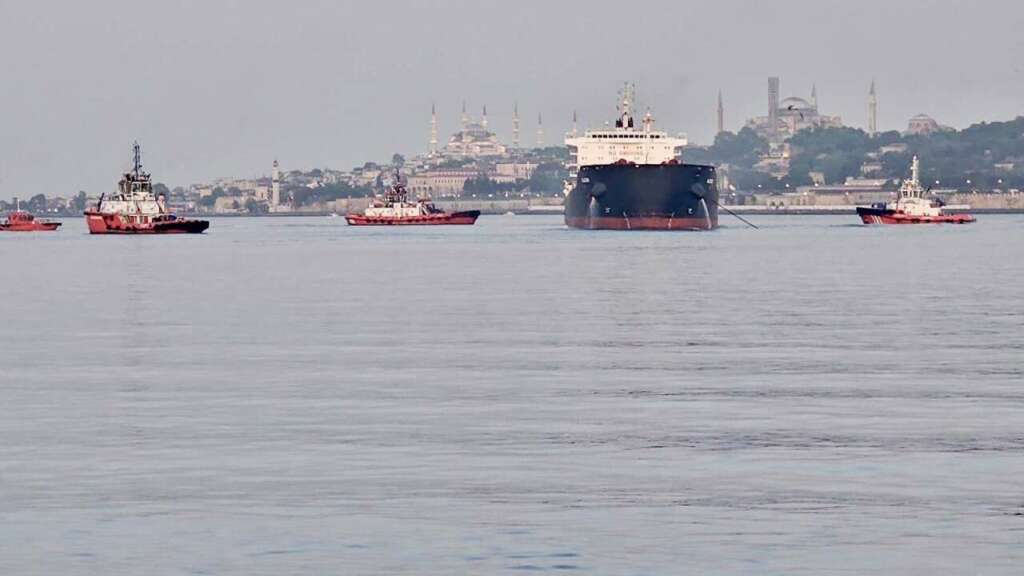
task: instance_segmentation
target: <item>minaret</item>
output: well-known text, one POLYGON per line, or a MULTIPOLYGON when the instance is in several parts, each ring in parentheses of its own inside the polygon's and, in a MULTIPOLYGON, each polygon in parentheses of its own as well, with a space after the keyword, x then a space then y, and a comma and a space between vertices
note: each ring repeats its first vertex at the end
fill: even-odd
POLYGON ((435 156, 437 154, 438 136, 438 127, 436 109, 436 105, 432 104, 431 119, 431 130, 429 152, 431 156, 435 156))
POLYGON ((868 104, 868 110, 869 114, 868 123, 868 130, 869 136, 873 137, 877 135, 877 98, 874 79, 872 80, 869 93, 868 104))
POLYGON ((769 128, 770 136, 770 140, 774 145, 777 141, 779 94, 779 77, 769 77, 768 82, 769 86, 768 101, 769 108, 768 113, 770 124, 769 128))
POLYGON ((541 114, 539 112, 538 117, 538 122, 537 135, 536 148, 544 148, 544 133, 541 114))
POLYGON ((817 110, 818 106, 817 94, 816 89, 816 84, 812 84, 811 99, 811 104, 814 109, 817 110))
POLYGON ((463 101, 462 106, 462 114, 461 118, 462 128, 464 131, 468 126, 469 120, 466 108, 466 103, 467 102, 463 101))
POLYGON ((572 120, 572 129, 571 136, 575 139, 578 135, 578 130, 577 113, 574 109, 572 120))
POLYGON ((483 107, 481 124, 484 130, 486 131, 488 127, 487 109, 485 104, 483 107))
POLYGON ((276 158, 273 163, 272 176, 272 187, 271 206, 275 207, 279 206, 280 200, 280 174, 278 162, 276 158))
POLYGON ((717 130, 716 135, 724 132, 724 108, 722 94, 720 89, 718 93, 717 108, 717 130))
POLYGON ((520 125, 517 102, 514 103, 512 126, 512 149, 518 149, 520 145, 520 125))

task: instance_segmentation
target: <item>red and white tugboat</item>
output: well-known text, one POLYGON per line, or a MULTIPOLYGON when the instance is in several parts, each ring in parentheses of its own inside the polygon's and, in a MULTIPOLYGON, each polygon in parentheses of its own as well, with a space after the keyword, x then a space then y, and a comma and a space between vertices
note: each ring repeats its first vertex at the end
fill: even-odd
POLYGON ((943 211, 943 204, 941 200, 927 198, 928 191, 920 186, 919 173, 919 159, 914 155, 912 165, 912 178, 902 183, 896 203, 890 204, 875 204, 870 207, 858 207, 857 212, 864 224, 924 224, 941 223, 962 224, 974 222, 975 218, 968 214, 948 214, 943 211))
POLYGON ((118 185, 118 192, 110 198, 101 197, 96 207, 84 212, 90 234, 164 234, 203 233, 209 226, 209 222, 204 220, 195 220, 180 218, 169 212, 163 194, 155 196, 152 187, 151 175, 142 171, 140 147, 136 142, 133 147, 134 155, 134 166, 132 171, 124 174, 118 185))
POLYGON ((61 222, 56 222, 44 220, 37 220, 31 213, 20 210, 20 202, 15 211, 9 214, 5 221, 0 222, 0 231, 21 232, 55 231, 61 226, 61 222))
POLYGON ((481 213, 477 210, 455 212, 449 213, 439 209, 427 198, 421 198, 413 202, 409 202, 407 190, 401 182, 401 178, 396 170, 394 183, 382 197, 376 197, 363 214, 352 214, 345 216, 348 224, 354 226, 421 225, 473 225, 481 213))

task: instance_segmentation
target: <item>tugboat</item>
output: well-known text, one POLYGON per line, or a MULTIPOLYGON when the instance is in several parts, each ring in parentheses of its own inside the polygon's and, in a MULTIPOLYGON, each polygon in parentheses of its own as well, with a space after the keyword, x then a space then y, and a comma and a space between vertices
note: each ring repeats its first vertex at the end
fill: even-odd
POLYGON ((8 215, 5 221, 0 222, 0 231, 21 232, 55 231, 61 226, 61 222, 56 222, 44 220, 37 220, 31 213, 20 210, 20 201, 16 206, 16 210, 8 215))
POLYGON ((930 199, 925 196, 929 193, 921 186, 919 177, 920 169, 918 156, 914 156, 912 162, 912 178, 902 183, 897 200, 894 204, 880 203, 874 204, 870 207, 858 207, 857 212, 864 224, 929 224, 940 223, 963 224, 975 222, 975 218, 968 214, 948 214, 943 211, 944 203, 939 199, 930 199))
POLYGON ((134 158, 132 171, 125 173, 119 183, 117 193, 106 200, 102 194, 96 207, 85 211, 84 215, 91 234, 167 234, 202 233, 210 226, 208 221, 179 218, 168 210, 164 194, 154 195, 152 184, 151 175, 142 171, 140 147, 137 142, 133 145, 134 158))
POLYGON ((346 215, 347 224, 353 226, 444 225, 473 225, 481 214, 479 210, 448 213, 436 207, 429 198, 420 198, 413 202, 408 201, 408 193, 401 181, 400 175, 396 170, 394 181, 383 196, 374 198, 372 204, 361 214, 346 215))
POLYGON ((649 111, 642 119, 642 127, 636 127, 630 107, 636 100, 633 88, 627 86, 623 94, 614 128, 587 131, 580 137, 574 128, 565 142, 574 161, 569 166, 570 176, 565 185, 565 224, 571 228, 626 230, 711 230, 718 226, 718 193, 715 167, 682 163, 680 157, 688 139, 669 136, 666 132, 654 129, 654 119, 649 111))

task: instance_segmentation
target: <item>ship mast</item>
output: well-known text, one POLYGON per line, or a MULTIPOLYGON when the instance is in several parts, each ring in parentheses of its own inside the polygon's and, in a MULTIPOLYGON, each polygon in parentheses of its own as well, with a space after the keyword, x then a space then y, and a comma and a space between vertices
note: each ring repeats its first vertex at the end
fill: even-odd
POLYGON ((139 142, 135 141, 133 145, 133 162, 134 166, 133 169, 135 179, 138 180, 140 175, 141 169, 141 154, 139 142))
POLYGON ((922 187, 920 183, 920 164, 918 156, 914 155, 912 161, 912 174, 910 179, 904 181, 899 190, 899 199, 908 198, 923 198, 926 192, 922 187))

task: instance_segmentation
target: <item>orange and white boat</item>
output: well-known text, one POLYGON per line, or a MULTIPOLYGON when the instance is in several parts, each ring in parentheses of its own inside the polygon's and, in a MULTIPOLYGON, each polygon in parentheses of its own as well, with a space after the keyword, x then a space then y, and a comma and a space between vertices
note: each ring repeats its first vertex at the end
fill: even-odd
POLYGON ((927 198, 928 192, 921 186, 919 177, 920 167, 918 157, 914 155, 912 163, 912 177, 901 184, 897 201, 893 203, 875 204, 869 207, 858 207, 857 212, 864 224, 934 224, 939 223, 962 224, 975 222, 975 218, 969 214, 948 214, 943 209, 944 204, 939 198, 927 198))
POLYGON ((63 223, 36 219, 34 215, 28 212, 20 210, 20 203, 15 211, 10 213, 6 219, 0 223, 0 231, 18 232, 56 231, 63 223))
POLYGON ((348 224, 354 226, 396 226, 419 225, 473 225, 481 213, 477 210, 456 212, 446 212, 436 207, 429 198, 421 198, 413 202, 409 201, 407 190, 401 182, 401 176, 396 172, 393 184, 382 197, 375 198, 370 206, 361 214, 350 214, 345 217, 348 224))
POLYGON ((180 218, 169 211, 163 194, 154 196, 151 175, 142 171, 140 147, 137 142, 133 145, 134 157, 133 170, 124 174, 119 183, 117 193, 106 199, 102 195, 97 206, 84 212, 90 234, 119 234, 128 235, 202 233, 209 227, 209 221, 180 218))

